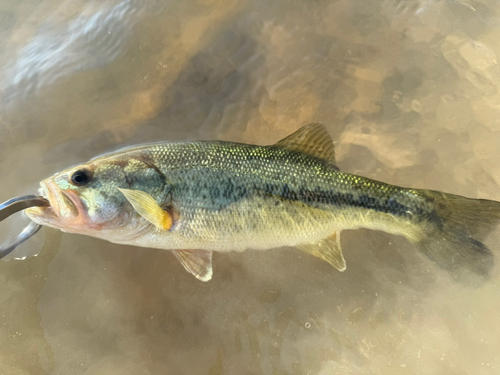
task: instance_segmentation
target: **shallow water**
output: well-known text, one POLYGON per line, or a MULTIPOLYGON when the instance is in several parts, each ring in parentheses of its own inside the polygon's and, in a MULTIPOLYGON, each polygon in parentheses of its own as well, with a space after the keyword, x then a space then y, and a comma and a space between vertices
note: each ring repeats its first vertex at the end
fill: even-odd
MULTIPOLYGON (((500 5, 495 1, 372 1, 352 0, 295 2, 219 0, 175 1, 24 1, 3 1, 0 5, 0 170, 2 177, 0 201, 37 190, 38 181, 57 171, 122 146, 157 140, 220 139, 261 144, 273 143, 309 122, 323 122, 335 139, 340 169, 402 186, 435 189, 476 198, 500 199, 500 5)), ((214 280, 204 284, 185 272, 170 252, 117 245, 85 237, 47 230, 21 250, 41 253, 25 260, 0 262, 0 374, 500 374, 499 270, 496 266, 490 282, 476 289, 459 286, 402 238, 368 230, 348 231, 341 236, 348 270, 341 274, 326 263, 291 248, 239 254, 214 254, 214 280)))

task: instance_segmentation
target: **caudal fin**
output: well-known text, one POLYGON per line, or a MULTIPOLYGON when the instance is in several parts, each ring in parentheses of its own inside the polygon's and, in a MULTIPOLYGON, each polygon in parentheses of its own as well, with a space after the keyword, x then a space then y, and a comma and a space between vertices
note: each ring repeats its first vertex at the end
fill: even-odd
POLYGON ((487 236, 500 222, 500 202, 478 199, 471 199, 455 195, 432 191, 426 191, 425 195, 431 197, 434 202, 434 211, 432 217, 432 224, 427 225, 424 235, 421 240, 414 242, 414 245, 442 268, 448 271, 455 280, 468 285, 479 285, 488 279, 494 263, 493 255, 490 249, 482 243, 487 236))

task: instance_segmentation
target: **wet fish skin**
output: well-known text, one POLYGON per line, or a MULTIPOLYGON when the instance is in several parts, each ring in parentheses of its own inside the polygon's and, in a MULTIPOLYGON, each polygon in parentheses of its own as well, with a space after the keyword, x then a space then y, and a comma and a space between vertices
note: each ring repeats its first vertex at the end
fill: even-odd
POLYGON ((460 281, 482 280, 486 278, 493 264, 493 254, 481 242, 500 220, 500 202, 470 199, 434 191, 404 188, 339 171, 335 163, 333 144, 323 126, 311 124, 274 145, 260 146, 218 141, 163 143, 136 147, 94 159, 83 166, 72 168, 42 182, 42 192, 51 202, 52 208, 31 209, 28 214, 34 221, 70 232, 85 234, 121 243, 172 250, 187 270, 204 281, 211 278, 211 251, 240 251, 250 249, 263 250, 285 246, 295 246, 329 262, 340 270, 345 268, 338 232, 345 229, 368 228, 405 236, 421 251, 460 281), (155 224, 155 216, 141 215, 137 209, 149 197, 172 219, 168 229, 155 224), (87 171, 92 178, 84 187, 71 184, 71 176, 77 171, 87 171), (142 192, 144 197, 128 198, 119 189, 142 192), (178 252, 199 249, 195 252, 178 252))

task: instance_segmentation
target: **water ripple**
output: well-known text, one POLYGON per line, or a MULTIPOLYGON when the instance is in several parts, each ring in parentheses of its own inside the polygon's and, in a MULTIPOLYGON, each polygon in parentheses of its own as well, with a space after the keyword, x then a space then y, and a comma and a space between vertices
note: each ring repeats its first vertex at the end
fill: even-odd
POLYGON ((89 16, 79 16, 62 31, 58 30, 54 27, 45 30, 37 35, 25 46, 19 52, 19 57, 14 64, 7 69, 1 83, 1 89, 5 91, 4 102, 9 102, 18 98, 33 94, 42 87, 53 84, 63 77, 82 71, 105 67, 111 63, 122 54, 124 47, 130 36, 134 25, 138 22, 138 17, 133 16, 140 11, 133 0, 125 0, 111 8, 100 10, 89 16))

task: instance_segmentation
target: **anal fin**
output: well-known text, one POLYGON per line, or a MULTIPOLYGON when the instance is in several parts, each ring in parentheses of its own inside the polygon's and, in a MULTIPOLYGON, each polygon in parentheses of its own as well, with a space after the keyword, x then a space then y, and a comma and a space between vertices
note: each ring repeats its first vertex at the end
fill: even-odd
POLYGON ((213 274, 212 265, 212 251, 204 250, 172 250, 173 253, 187 271, 194 275, 198 279, 205 282, 211 280, 213 274))
POLYGON ((303 244, 296 247, 305 252, 321 259, 329 263, 337 269, 342 272, 346 269, 346 264, 342 252, 340 241, 340 232, 336 232, 335 234, 314 244, 303 244))

